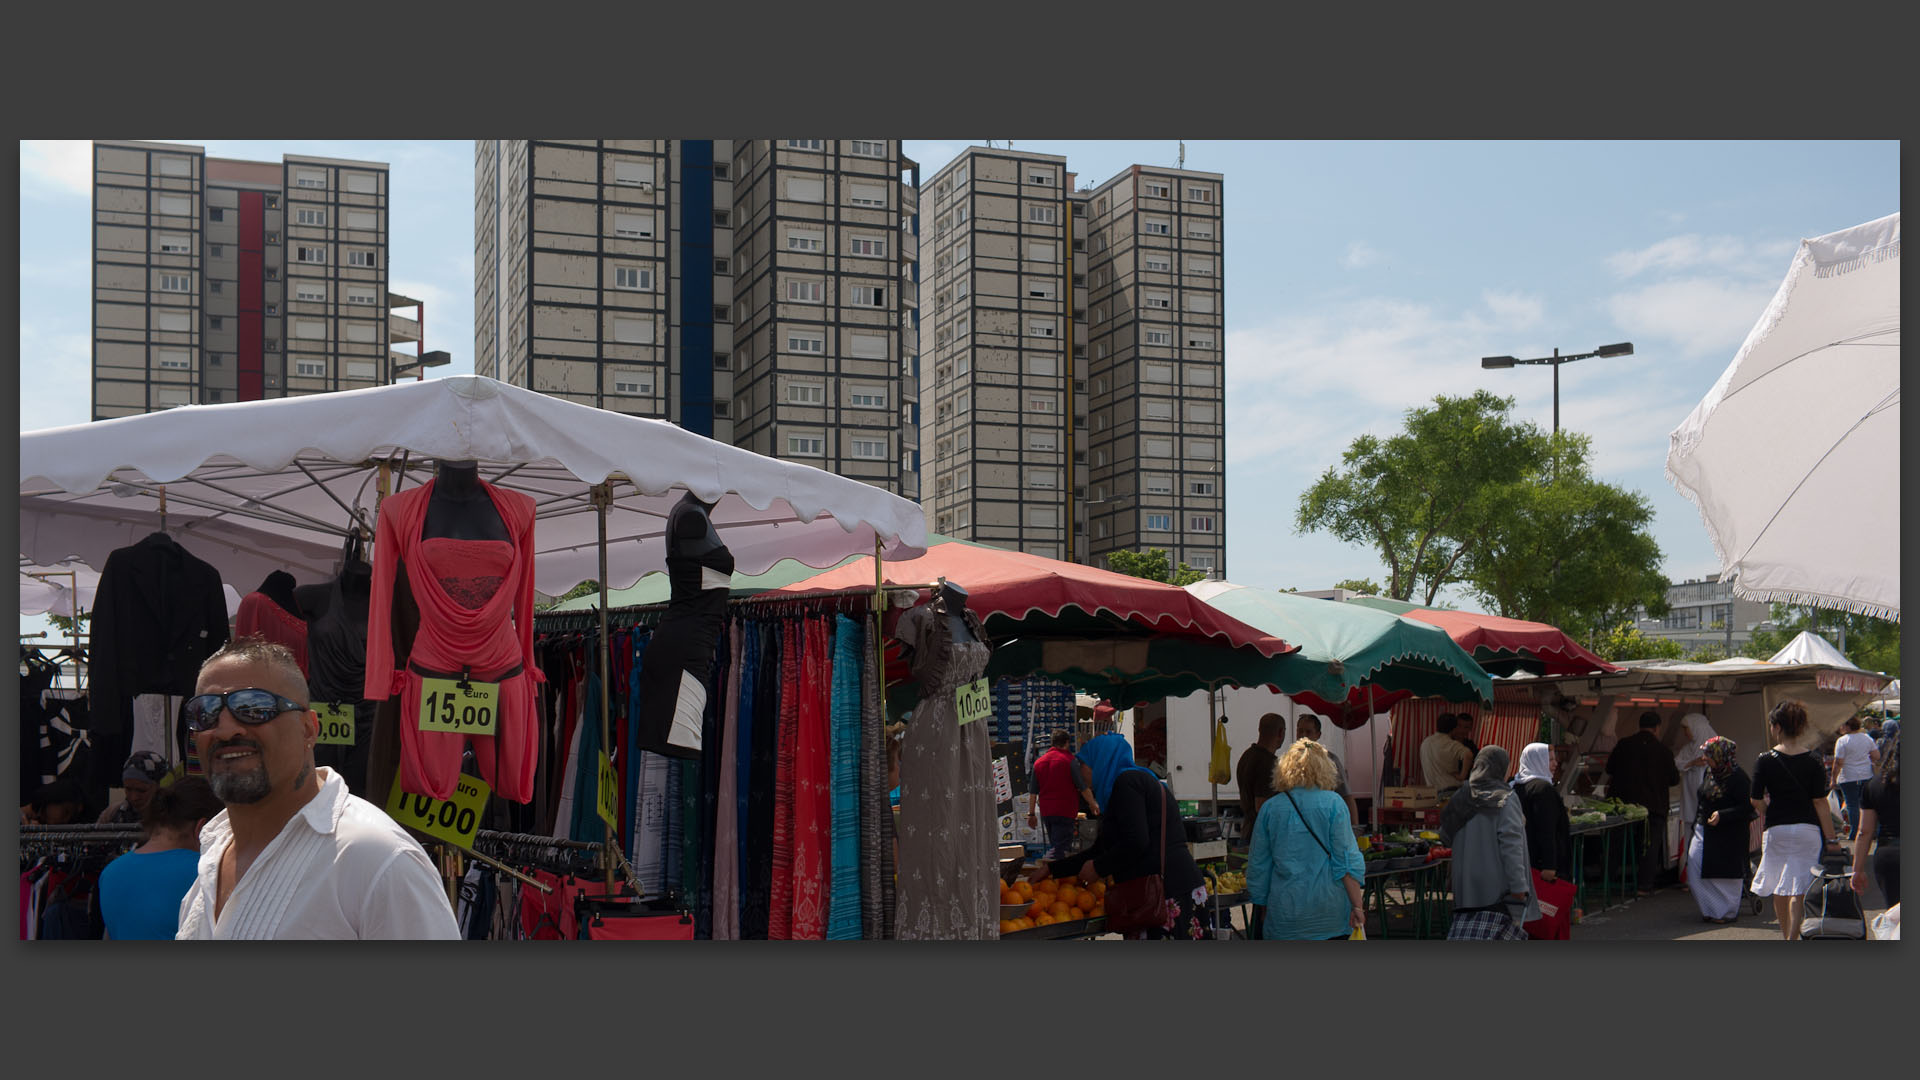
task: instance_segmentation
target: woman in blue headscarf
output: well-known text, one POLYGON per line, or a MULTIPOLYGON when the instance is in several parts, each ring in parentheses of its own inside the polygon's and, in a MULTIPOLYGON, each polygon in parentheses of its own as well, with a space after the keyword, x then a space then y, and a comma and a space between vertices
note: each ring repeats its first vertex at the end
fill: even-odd
POLYGON ((1118 884, 1156 873, 1162 874, 1166 916, 1162 924, 1133 933, 1128 937, 1199 939, 1209 936, 1198 914, 1208 894, 1199 871, 1188 850, 1178 809, 1165 787, 1152 772, 1135 764, 1130 745, 1117 733, 1090 739, 1077 756, 1091 772, 1091 788, 1101 818, 1095 842, 1082 853, 1039 864, 1029 874, 1029 880, 1039 882, 1051 876, 1077 875, 1084 885, 1110 875, 1118 884))

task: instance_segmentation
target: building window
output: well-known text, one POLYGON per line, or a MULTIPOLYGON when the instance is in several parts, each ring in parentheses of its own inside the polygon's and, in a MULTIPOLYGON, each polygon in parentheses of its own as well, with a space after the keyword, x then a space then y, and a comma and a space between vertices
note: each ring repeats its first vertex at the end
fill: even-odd
POLYGON ((372 305, 377 303, 376 294, 371 291, 365 290, 349 289, 346 294, 346 300, 349 304, 372 305))
MULTIPOLYGON (((887 205, 886 189, 880 185, 856 182, 849 185, 848 200, 851 205, 862 206, 883 207, 887 205)), ((963 215, 960 220, 965 220, 963 215)))
POLYGON ((787 451, 790 455, 818 457, 824 456, 824 439, 818 436, 789 435, 787 439, 787 451))
POLYGON ((1057 299, 1057 283, 1050 279, 1036 279, 1028 281, 1027 296, 1031 298, 1048 299, 1057 299))
POLYGON ((790 331, 787 340, 788 352, 820 355, 824 355, 824 335, 818 332, 790 331))
POLYGON ((1030 432, 1028 440, 1029 450, 1042 451, 1058 451, 1057 432, 1030 432))
POLYGON ((713 318, 715 322, 725 322, 730 321, 730 305, 714 305, 712 308, 713 318))
POLYGON ((955 526, 959 528, 965 528, 970 526, 971 522, 971 510, 970 506, 962 506, 955 509, 955 526))
POLYGON ((1148 363, 1143 365, 1142 377, 1144 381, 1154 383, 1171 383, 1173 379, 1173 370, 1171 364, 1157 363, 1148 363))
POLYGON ((615 289, 651 291, 653 283, 653 272, 651 268, 615 267, 615 289))
POLYGON ((651 189, 654 178, 654 168, 652 164, 644 162, 618 161, 614 164, 615 183, 638 186, 647 189, 651 189))
POLYGON ((887 408, 887 393, 884 389, 856 388, 850 392, 850 406, 856 408, 883 409, 887 408))
POLYGON ((1190 257, 1187 261, 1187 273, 1197 276, 1212 276, 1214 271, 1214 263, 1212 257, 1190 257))
POLYGON ((1148 399, 1143 404, 1143 418, 1154 420, 1170 420, 1172 416, 1172 403, 1163 399, 1148 399))
POLYGON ((652 344, 655 339, 653 320, 646 318, 615 318, 613 321, 614 341, 624 343, 652 344))
POLYGON ((809 405, 820 405, 824 404, 825 393, 823 384, 811 383, 796 383, 788 384, 788 402, 792 404, 809 405))
POLYGON ((1211 555, 1192 555, 1189 564, 1193 569, 1210 571, 1215 568, 1215 557, 1211 555))
POLYGON ((1057 398, 1051 394, 1030 394, 1027 400, 1027 411, 1050 414, 1057 411, 1057 398))
POLYGON ((823 149, 823 141, 818 139, 790 139, 785 141, 788 148, 793 149, 811 151, 819 151, 823 149))
POLYGON ((1209 188, 1188 186, 1187 191, 1187 200, 1202 203, 1213 203, 1213 191, 1209 188))
POLYGON ((884 257, 886 253, 886 240, 861 238, 856 237, 849 240, 849 253, 856 256, 875 257, 884 257))
POLYGON ((327 260, 327 253, 325 248, 321 246, 312 246, 296 245, 295 250, 296 261, 305 263, 324 264, 327 260))
POLYGON ((371 268, 375 266, 375 253, 370 250, 353 250, 348 252, 348 266, 371 268))
POLYGON ((1147 308, 1171 310, 1171 299, 1167 294, 1147 293, 1144 299, 1144 303, 1147 308))
POLYGON ((1170 195, 1170 185, 1162 181, 1147 180, 1142 183, 1143 194, 1148 197, 1165 198, 1170 195))
POLYGON ((191 252, 190 237, 172 234, 162 234, 158 241, 158 249, 161 253, 180 254, 186 254, 191 252))
POLYGON ((1153 219, 1149 218, 1142 221, 1142 232, 1152 235, 1170 235, 1170 225, 1165 219, 1153 219))
POLYGON ((850 149, 849 153, 855 156, 878 158, 883 158, 887 157, 886 142, 882 140, 849 140, 850 149))
POLYGON ((887 441, 883 439, 852 438, 851 443, 851 456, 855 458, 874 460, 884 460, 887 456, 887 441))
POLYGON ((723 162, 715 162, 712 168, 714 178, 720 180, 724 180, 729 178, 730 172, 728 164, 723 162))
POLYGON ((1167 458, 1172 456, 1172 441, 1164 438, 1152 439, 1143 440, 1143 453, 1148 456, 1160 458, 1167 458))
POLYGON ((303 301, 325 302, 326 293, 324 284, 309 283, 304 281, 296 284, 296 299, 303 301))
POLYGON ((817 252, 823 250, 824 244, 824 233, 799 230, 789 230, 787 246, 789 250, 817 252))
POLYGON ((1149 254, 1143 258, 1143 270, 1150 272, 1170 272, 1170 259, 1163 255, 1158 256, 1149 254))
POLYGON ((1146 514, 1144 527, 1147 531, 1168 532, 1172 531, 1172 514, 1146 514))
POLYGON ((1189 331, 1187 338, 1187 347, 1209 349, 1214 348, 1215 340, 1214 335, 1210 332, 1194 331, 1189 331))
POLYGON ((1190 493, 1199 496, 1210 496, 1216 494, 1216 482, 1209 480, 1196 480, 1190 482, 1190 493))
POLYGON ((850 305, 858 306, 884 307, 886 303, 885 294, 887 290, 883 287, 855 285, 851 287, 851 294, 850 305))
POLYGON ((1170 346, 1172 342, 1172 335, 1170 331, 1149 329, 1144 331, 1144 344, 1151 346, 1170 346))
POLYGON ((653 214, 614 214, 614 231, 617 236, 650 239, 655 235, 653 214))
POLYGON ((1032 469, 1027 472, 1027 486, 1036 489, 1057 489, 1059 485, 1059 474, 1057 470, 1051 469, 1032 469))
POLYGON ((1057 261, 1057 245, 1050 241, 1030 241, 1028 245, 1028 257, 1029 261, 1052 263, 1057 261))
POLYGON ((1051 205, 1030 205, 1028 209, 1028 218, 1029 222, 1046 223, 1054 223, 1056 219, 1056 208, 1051 205))
POLYGON ((158 353, 158 367, 162 369, 175 370, 191 370, 191 363, 186 353, 170 350, 158 353))
POLYGON ((1148 475, 1145 480, 1145 492, 1150 495, 1170 495, 1172 491, 1172 484, 1170 478, 1163 475, 1148 475))
POLYGON ((223 257, 224 253, 224 245, 214 244, 209 246, 208 251, 209 256, 215 258, 223 257))
POLYGON ((614 375, 614 391, 621 394, 646 396, 654 393, 651 374, 632 372, 621 372, 614 375))
POLYGON ((191 276, 184 274, 161 274, 159 287, 161 291, 186 293, 192 291, 192 281, 191 276))
POLYGON ((279 269, 276 267, 268 267, 265 271, 265 276, 267 280, 272 281, 279 279, 279 269))
POLYGON ((817 280, 789 279, 786 283, 786 299, 791 302, 808 303, 823 303, 823 283, 817 280))
POLYGON ((713 355, 713 367, 717 370, 726 370, 730 368, 730 354, 717 352, 713 355))
POLYGON ((212 294, 223 294, 224 290, 224 282, 218 279, 214 279, 209 281, 209 289, 212 294))
POLYGON ((963 390, 956 395, 955 402, 955 410, 956 414, 965 414, 969 412, 971 407, 970 392, 963 390))
POLYGON ((1196 532, 1210 533, 1215 531, 1215 518, 1211 515, 1189 515, 1189 531, 1196 532))
POLYGON ((224 221, 224 210, 221 208, 208 208, 208 219, 211 221, 224 221))
POLYGON ((1187 306, 1189 310, 1202 313, 1211 313, 1214 309, 1214 299, 1211 293, 1196 293, 1188 292, 1187 297, 1187 306))
POLYGON ((716 274, 723 275, 728 275, 731 273, 730 266, 730 259, 726 258, 716 258, 714 262, 714 270, 716 274))
POLYGON ((304 226, 326 226, 326 211, 319 209, 307 209, 303 208, 296 211, 296 224, 304 226))
POLYGON ((1186 450, 1186 457, 1200 459, 1213 459, 1216 455, 1214 444, 1210 441, 1189 441, 1186 450))
POLYGON ((1210 424, 1215 422, 1215 414, 1214 407, 1210 404, 1189 404, 1187 420, 1193 423, 1210 424))
POLYGON ((209 316, 209 329, 214 330, 220 330, 224 328, 224 321, 223 317, 217 316, 209 316))
POLYGON ((295 363, 296 375, 310 377, 324 377, 326 373, 325 361, 297 359, 295 363))
POLYGON ((1187 233, 1189 238, 1204 239, 1212 239, 1214 235, 1212 223, 1197 221, 1189 221, 1187 233))
POLYGON ((954 296, 955 299, 964 299, 970 295, 970 283, 968 275, 963 275, 955 281, 954 296))
POLYGON ((730 212, 725 210, 715 210, 712 215, 713 224, 717 227, 725 228, 730 226, 730 212))
POLYGON ((727 400, 716 400, 713 404, 713 413, 716 418, 731 418, 731 402, 727 400))
POLYGON ((1027 176, 1027 183, 1031 185, 1050 186, 1054 183, 1052 173, 1029 170, 1027 176))
POLYGON ((1029 320, 1028 331, 1029 336, 1052 338, 1056 337, 1056 320, 1049 318, 1034 318, 1029 320))
POLYGON ((954 369, 956 375, 965 375, 970 373, 970 351, 963 351, 956 357, 954 369))
POLYGON ((955 246, 954 251, 954 257, 957 262, 964 262, 969 258, 970 250, 970 242, 962 241, 955 246))
POLYGON ((296 187, 321 189, 326 187, 325 173, 306 170, 296 170, 296 187))

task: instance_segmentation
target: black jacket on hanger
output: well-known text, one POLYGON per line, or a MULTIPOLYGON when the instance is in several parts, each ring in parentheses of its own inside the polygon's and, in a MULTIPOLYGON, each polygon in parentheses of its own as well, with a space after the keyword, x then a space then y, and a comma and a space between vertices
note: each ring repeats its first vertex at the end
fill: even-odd
POLYGON ((192 695, 201 663, 229 640, 229 624, 220 576, 212 566, 191 554, 165 533, 157 532, 135 544, 110 553, 97 586, 92 622, 91 679, 92 721, 96 730, 110 734, 131 730, 131 699, 145 693, 192 695))

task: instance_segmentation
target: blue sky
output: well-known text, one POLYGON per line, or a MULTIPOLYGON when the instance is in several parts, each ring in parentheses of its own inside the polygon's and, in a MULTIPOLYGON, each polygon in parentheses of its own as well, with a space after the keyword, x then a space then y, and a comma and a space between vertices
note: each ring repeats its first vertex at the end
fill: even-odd
MULTIPOLYGON (((1481 387, 1518 399, 1517 413, 1546 427, 1552 423, 1551 371, 1542 367, 1483 372, 1482 355, 1540 356, 1632 340, 1634 357, 1580 361, 1561 368, 1561 426, 1593 436, 1595 472, 1652 498, 1666 573, 1675 580, 1718 573, 1699 515, 1663 478, 1667 436, 1714 383, 1777 288, 1800 241, 1898 211, 1897 142, 1194 142, 1186 143, 1187 168, 1224 173, 1229 577, 1250 586, 1320 588, 1345 577, 1385 577, 1374 553, 1291 528, 1298 496, 1359 434, 1397 431, 1406 409, 1481 387)), ((89 144, 21 143, 21 405, 23 430, 86 421, 89 406, 89 144)), ((451 374, 472 371, 472 143, 165 140, 205 146, 211 155, 273 161, 288 152, 385 161, 392 165, 391 288, 427 301, 426 346, 452 352, 451 374)), ((1064 154, 1082 184, 1100 183, 1134 163, 1174 165, 1179 148, 1173 141, 1014 141, 1015 149, 1064 154)), ((930 176, 973 140, 907 141, 906 150, 930 176)))

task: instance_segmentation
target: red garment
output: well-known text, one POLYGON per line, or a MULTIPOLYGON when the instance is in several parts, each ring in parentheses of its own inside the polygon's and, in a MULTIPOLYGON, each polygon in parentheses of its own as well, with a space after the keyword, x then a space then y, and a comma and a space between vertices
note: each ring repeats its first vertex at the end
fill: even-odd
POLYGON ((1080 801, 1072 773, 1073 756, 1061 748, 1051 748, 1037 759, 1034 766, 1035 782, 1038 793, 1039 814, 1043 817, 1078 817, 1080 801))
POLYGON ((794 769, 794 794, 792 889, 792 938, 796 940, 824 940, 825 931, 828 871, 832 834, 829 749, 831 644, 825 618, 811 618, 804 623, 799 710, 794 769))
POLYGON ((287 611, 271 598, 257 591, 242 597, 235 619, 234 638, 257 635, 287 648, 293 653, 303 675, 309 675, 307 640, 307 624, 305 620, 287 611))
POLYGON ((386 498, 378 518, 369 614, 365 693, 370 700, 401 697, 402 789, 443 799, 452 796, 460 774, 463 748, 470 737, 480 773, 498 795, 523 804, 531 799, 538 756, 535 682, 544 681, 532 651, 534 503, 530 497, 482 482, 514 542, 422 537, 428 504, 437 480, 386 498), (454 674, 470 669, 474 679, 501 683, 497 735, 473 737, 458 733, 418 729, 422 679, 414 668, 454 674), (396 671, 389 628, 396 563, 405 562, 409 587, 422 615, 406 668, 396 671), (522 669, 508 679, 501 676, 517 666, 522 669))
POLYGON ((586 937, 591 940, 695 940, 695 927, 692 919, 670 914, 664 915, 602 917, 597 921, 589 920, 586 937))
POLYGON ((793 909, 792 869, 794 843, 795 757, 802 686, 800 676, 801 622, 788 622, 782 627, 780 660, 782 678, 777 733, 775 795, 768 934, 768 940, 788 940, 792 939, 793 909))
POLYGON ((1523 925, 1530 940, 1569 940, 1572 911, 1578 887, 1572 882, 1561 878, 1548 883, 1537 868, 1530 871, 1534 888, 1542 914, 1540 918, 1523 925))

